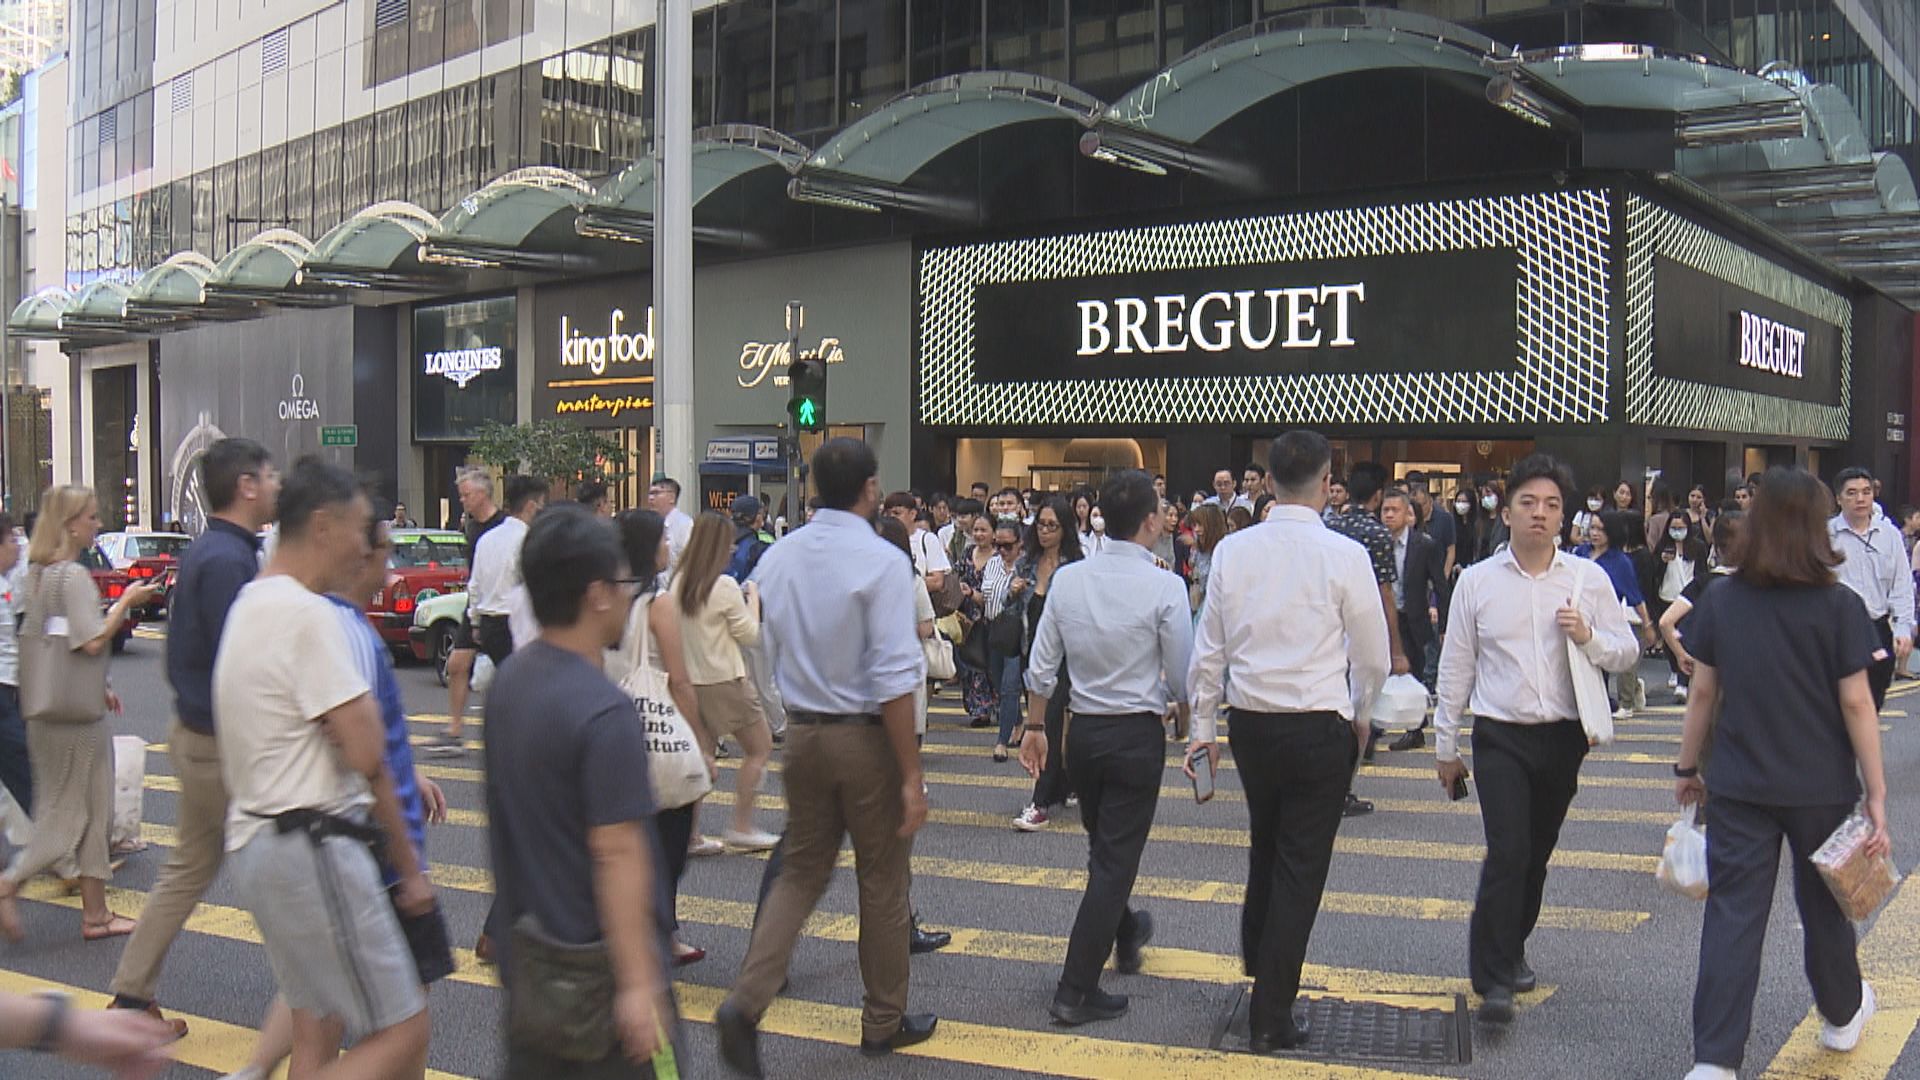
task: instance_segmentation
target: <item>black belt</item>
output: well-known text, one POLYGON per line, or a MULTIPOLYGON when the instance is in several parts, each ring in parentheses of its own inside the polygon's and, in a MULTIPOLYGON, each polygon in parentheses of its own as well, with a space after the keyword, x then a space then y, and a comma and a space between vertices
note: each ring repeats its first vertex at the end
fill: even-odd
POLYGON ((315 844, 331 836, 340 836, 355 840, 378 850, 384 845, 385 834, 379 827, 317 810, 302 808, 271 815, 252 815, 271 819, 278 833, 282 835, 304 831, 315 844))
POLYGON ((1076 722, 1084 723, 1089 722, 1113 722, 1135 720, 1143 720, 1150 721, 1156 724, 1165 724, 1165 714, 1143 711, 1120 714, 1095 714, 1075 713, 1076 722))
POLYGON ((883 721, 881 716, 877 714, 828 713, 792 710, 788 710, 786 715, 789 723, 793 724, 823 726, 846 723, 879 726, 883 721))

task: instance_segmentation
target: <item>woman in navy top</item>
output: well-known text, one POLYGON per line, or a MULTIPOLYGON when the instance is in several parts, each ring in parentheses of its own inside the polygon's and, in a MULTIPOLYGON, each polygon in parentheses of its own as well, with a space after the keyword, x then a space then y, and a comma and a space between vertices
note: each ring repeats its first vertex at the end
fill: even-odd
MULTIPOLYGON (((1574 548, 1574 555, 1590 558, 1606 573, 1614 588, 1616 596, 1630 612, 1629 621, 1635 624, 1635 633, 1640 637, 1643 649, 1652 645, 1651 627, 1655 624, 1650 618, 1635 565, 1626 551, 1635 514, 1614 510, 1601 513, 1590 525, 1587 543, 1574 548)), ((1645 704, 1645 691, 1636 671, 1617 675, 1616 718, 1624 718, 1645 704)))
POLYGON ((1795 899, 1804 933, 1804 967, 1825 1026, 1819 1042, 1831 1051, 1852 1051, 1875 1008, 1873 991, 1861 980, 1854 927, 1809 859, 1861 800, 1874 829, 1867 850, 1884 855, 1890 848, 1879 722, 1865 672, 1882 648, 1860 598, 1835 578, 1836 555, 1825 524, 1834 501, 1823 483, 1803 470, 1770 468, 1753 500, 1734 554, 1737 570, 1704 594, 1688 620, 1686 647, 1694 659, 1692 692, 1676 769, 1676 797, 1683 806, 1705 802, 1709 891, 1703 923, 1693 1015, 1695 1066, 1688 1080, 1733 1080, 1748 1039, 1783 838, 1790 848, 1795 899))

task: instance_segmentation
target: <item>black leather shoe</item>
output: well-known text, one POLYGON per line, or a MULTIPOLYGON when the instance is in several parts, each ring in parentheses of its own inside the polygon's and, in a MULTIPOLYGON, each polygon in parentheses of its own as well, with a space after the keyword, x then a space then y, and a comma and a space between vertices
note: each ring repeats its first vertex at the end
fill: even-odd
POLYGON ((1504 985, 1496 985, 1488 990, 1479 1011, 1480 1018, 1484 1021, 1503 1024, 1511 1022, 1515 1012, 1515 1006, 1512 989, 1504 985))
POLYGON ((916 919, 912 924, 910 940, 910 954, 917 955, 938 951, 951 943, 952 937, 951 933, 925 930, 916 919))
POLYGON ((1523 957, 1515 966, 1512 976, 1507 983, 1515 993, 1528 993, 1534 991, 1537 987, 1537 977, 1523 957))
POLYGON ((1143 963, 1142 950, 1153 939, 1154 927, 1150 912, 1135 912, 1135 935, 1130 939, 1122 938, 1116 942, 1115 969, 1122 974, 1136 974, 1141 970, 1143 963))
POLYGON ((1387 749, 1391 751, 1405 751, 1421 749, 1425 746, 1424 732, 1420 728, 1403 734, 1392 742, 1387 749))
POLYGON ((1249 1049, 1253 1054, 1269 1054, 1274 1052, 1295 1050, 1305 1047, 1310 1038, 1310 1024, 1302 1018, 1295 1017, 1285 1030, 1273 1033, 1257 1032, 1250 1034, 1249 1049))
POLYGON ((757 1042, 757 1025, 730 1003, 723 1002, 716 1011, 715 1019, 719 1056, 728 1067, 738 1073, 758 1080, 763 1076, 757 1042))
POLYGON ((1371 801, 1360 799, 1351 792, 1347 794, 1345 803, 1342 813, 1344 818, 1351 818, 1368 815, 1374 812, 1375 808, 1371 801))
POLYGON ((1064 989, 1058 990, 1049 1008, 1049 1012, 1057 1023, 1066 1026, 1076 1026, 1091 1022, 1118 1018, 1127 1012, 1129 1004, 1127 996, 1107 993, 1097 989, 1080 994, 1064 989))
POLYGON ((862 1053, 871 1056, 886 1055, 897 1049, 902 1049, 928 1041, 934 1034, 939 1020, 932 1014, 913 1014, 903 1016, 900 1028, 887 1040, 873 1041, 863 1038, 860 1047, 862 1053))

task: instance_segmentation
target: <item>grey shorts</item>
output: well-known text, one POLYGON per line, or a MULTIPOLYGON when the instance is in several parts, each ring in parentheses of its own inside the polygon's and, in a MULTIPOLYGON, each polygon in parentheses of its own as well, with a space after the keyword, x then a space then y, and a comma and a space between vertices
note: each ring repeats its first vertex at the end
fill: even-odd
POLYGON ((278 987, 291 1007, 342 1021, 351 1042, 406 1021, 426 1008, 418 972, 372 854, 365 845, 346 837, 328 837, 316 845, 303 830, 281 835, 270 823, 230 857, 239 889, 260 930, 278 987))

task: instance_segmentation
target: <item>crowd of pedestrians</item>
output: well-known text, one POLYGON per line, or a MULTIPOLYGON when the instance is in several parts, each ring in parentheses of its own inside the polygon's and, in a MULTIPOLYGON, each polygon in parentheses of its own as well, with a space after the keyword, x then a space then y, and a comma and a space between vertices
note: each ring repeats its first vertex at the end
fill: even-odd
MULTIPOLYGON (((452 721, 421 753, 463 755, 468 671, 487 662, 485 792, 495 897, 475 954, 500 967, 510 1077, 687 1076, 671 972, 706 955, 679 935, 677 885, 692 854, 771 851, 747 957, 715 1017, 721 1062, 741 1075, 763 1076, 758 1027, 783 988, 795 944, 850 840, 859 899, 860 1051, 878 1056, 937 1037, 937 1017, 910 1009, 911 958, 948 940, 918 926, 907 868, 929 805, 919 754, 931 691, 952 677, 973 727, 996 727, 995 760, 1017 759, 1035 784, 1013 827, 1031 833, 1074 804, 1088 841, 1086 882, 1047 1012, 1066 1027, 1120 1018, 1129 998, 1101 988, 1102 970, 1142 971, 1155 920, 1133 897, 1173 742, 1198 796, 1211 791, 1226 739, 1246 792, 1247 886, 1239 924, 1253 1053, 1298 1050, 1312 1037, 1299 982, 1344 818, 1370 811, 1351 786, 1383 735, 1373 709, 1390 677, 1418 679, 1432 692, 1432 714, 1388 746, 1416 750, 1433 731, 1438 787, 1457 800, 1475 783, 1487 843, 1465 949, 1482 1019, 1504 1024, 1540 982, 1527 957, 1553 855, 1591 744, 1584 686, 1609 676, 1622 714, 1645 701, 1633 678, 1648 649, 1661 650, 1688 714, 1674 773, 1679 803, 1706 803, 1710 879, 1694 1008, 1694 1080, 1722 1080, 1742 1065, 1781 841, 1789 847, 1823 1045, 1849 1051, 1876 1009, 1848 923, 1807 857, 1861 803, 1872 825, 1871 851, 1890 850, 1877 707, 1913 645, 1915 512, 1888 518, 1865 471, 1842 471, 1835 494, 1806 472, 1776 467, 1713 508, 1700 487, 1678 501, 1661 483, 1580 489, 1565 466, 1540 454, 1458 485, 1361 461, 1337 477, 1326 438, 1294 430, 1245 470, 1221 469, 1185 509, 1167 498, 1164 478, 1129 469, 1067 495, 975 486, 966 498, 881 492, 875 454, 858 440, 828 439, 811 460, 818 506, 803 528, 775 539, 758 498, 738 497, 727 514, 685 515, 673 480, 655 480, 647 509, 611 514, 604 486, 556 499, 532 477, 459 476, 471 555, 467 618, 450 663, 452 721), (723 756, 737 756, 730 822, 711 842, 696 819, 723 756), (761 831, 755 802, 778 746, 787 811, 783 833, 761 831)), ((167 646, 180 836, 138 924, 108 909, 110 640, 148 594, 138 585, 105 607, 79 561, 100 527, 97 499, 84 487, 48 491, 6 602, 20 617, 0 619, 0 777, 29 839, 0 880, 0 933, 21 939, 16 893, 34 873, 55 868, 80 879, 83 938, 130 936, 103 1015, 0 997, 0 1038, 99 1062, 147 1062, 187 1029, 154 1001, 164 955, 224 862, 256 922, 279 993, 241 1080, 261 1080, 287 1059, 293 1076, 422 1077, 430 1024, 424 988, 455 969, 426 858, 426 823, 445 817, 445 796, 419 769, 391 661, 363 611, 385 584, 395 521, 347 471, 308 458, 280 470, 256 442, 225 438, 200 463, 212 516, 180 563, 167 646)))

